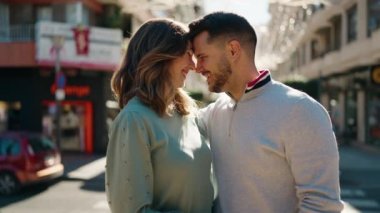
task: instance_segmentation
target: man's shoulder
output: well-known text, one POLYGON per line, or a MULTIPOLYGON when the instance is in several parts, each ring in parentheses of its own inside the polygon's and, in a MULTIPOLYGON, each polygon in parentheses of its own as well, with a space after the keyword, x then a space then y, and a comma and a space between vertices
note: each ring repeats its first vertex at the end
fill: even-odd
POLYGON ((283 96, 282 103, 287 103, 292 107, 294 107, 300 110, 303 109, 306 111, 314 110, 321 111, 319 110, 326 111, 323 105, 318 101, 306 93, 286 85, 280 82, 276 82, 276 84, 278 88, 278 90, 282 91, 283 96))
POLYGON ((304 92, 289 86, 283 83, 277 81, 273 81, 273 87, 275 94, 279 94, 278 95, 283 97, 289 101, 292 102, 298 102, 303 100, 310 101, 314 102, 315 100, 310 96, 306 93, 304 92))

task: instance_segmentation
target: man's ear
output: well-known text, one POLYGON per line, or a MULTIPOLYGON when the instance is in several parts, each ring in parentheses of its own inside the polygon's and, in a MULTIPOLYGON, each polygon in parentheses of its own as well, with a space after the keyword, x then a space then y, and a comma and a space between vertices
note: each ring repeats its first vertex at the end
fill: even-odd
POLYGON ((232 41, 229 41, 226 48, 227 48, 227 53, 229 57, 230 57, 232 61, 235 61, 241 54, 241 46, 239 41, 235 40, 230 40, 232 41))

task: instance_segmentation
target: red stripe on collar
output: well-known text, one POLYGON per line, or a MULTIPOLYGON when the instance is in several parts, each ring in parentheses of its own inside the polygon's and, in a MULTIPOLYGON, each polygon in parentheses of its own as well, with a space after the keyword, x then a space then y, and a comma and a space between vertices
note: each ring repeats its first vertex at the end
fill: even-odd
POLYGON ((246 88, 252 88, 254 86, 263 79, 269 74, 269 71, 267 70, 260 70, 259 72, 259 76, 255 79, 247 84, 246 88))

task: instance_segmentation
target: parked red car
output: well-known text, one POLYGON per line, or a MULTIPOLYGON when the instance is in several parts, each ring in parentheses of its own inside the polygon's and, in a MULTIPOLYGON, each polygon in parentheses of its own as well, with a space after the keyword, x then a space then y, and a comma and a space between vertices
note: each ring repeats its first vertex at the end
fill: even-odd
POLYGON ((62 175, 65 167, 61 163, 61 156, 55 145, 48 139, 39 134, 24 132, 9 132, 0 134, 0 194, 11 194, 17 191, 22 186, 29 184, 56 178, 62 175))

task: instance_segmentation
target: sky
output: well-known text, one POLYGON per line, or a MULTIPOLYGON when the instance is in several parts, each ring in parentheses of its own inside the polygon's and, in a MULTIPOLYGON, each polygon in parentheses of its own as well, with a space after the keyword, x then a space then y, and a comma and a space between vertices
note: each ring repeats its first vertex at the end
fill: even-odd
POLYGON ((205 12, 207 13, 215 11, 220 11, 220 10, 232 12, 236 13, 246 18, 253 26, 257 26, 268 22, 270 18, 268 11, 268 0, 204 0, 205 12))

